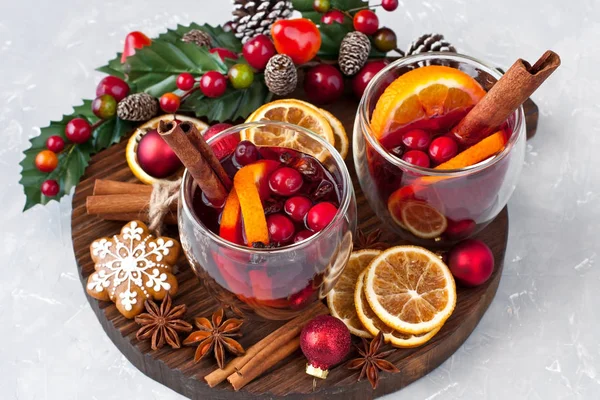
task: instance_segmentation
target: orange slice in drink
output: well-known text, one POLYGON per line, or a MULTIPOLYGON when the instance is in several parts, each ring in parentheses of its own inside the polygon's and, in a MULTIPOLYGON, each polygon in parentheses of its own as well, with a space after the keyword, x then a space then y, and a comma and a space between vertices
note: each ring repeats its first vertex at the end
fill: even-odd
POLYGON ((375 314, 382 320, 384 324, 398 331, 415 335, 421 335, 441 327, 446 320, 451 316, 456 304, 456 289, 454 280, 449 269, 437 255, 423 248, 414 246, 398 246, 386 250, 372 260, 365 275, 364 290, 369 305, 375 314))
POLYGON ((241 229, 242 225, 241 209, 239 200, 235 190, 233 188, 227 197, 221 218, 219 230, 219 236, 227 240, 237 244, 243 244, 242 233, 241 229))
POLYGON ((388 132, 392 132, 409 123, 419 120, 445 115, 460 110, 466 110, 475 105, 487 92, 469 75, 457 69, 444 66, 426 66, 411 71, 399 77, 387 87, 377 102, 371 121, 371 126, 376 138, 380 140, 388 132))
POLYGON ((345 268, 334 287, 327 295, 327 301, 331 315, 341 320, 348 328, 353 335, 366 338, 372 337, 370 333, 366 331, 358 317, 354 303, 354 293, 358 277, 366 268, 372 259, 382 252, 378 250, 367 249, 358 251, 352 253, 348 262, 345 268))
POLYGON ((360 274, 357 280, 354 295, 354 302, 357 315, 364 328, 374 337, 381 331, 386 343, 391 343, 393 346, 401 348, 408 348, 420 346, 430 340, 442 327, 436 328, 429 332, 423 334, 415 335, 403 333, 392 328, 384 324, 382 320, 373 312, 368 303, 364 290, 364 281, 366 270, 360 274))
POLYGON ((409 200, 400 206, 400 212, 402 224, 399 226, 403 226, 416 236, 425 239, 432 239, 440 236, 447 229, 447 220, 445 216, 434 207, 423 201, 415 200, 409 200))

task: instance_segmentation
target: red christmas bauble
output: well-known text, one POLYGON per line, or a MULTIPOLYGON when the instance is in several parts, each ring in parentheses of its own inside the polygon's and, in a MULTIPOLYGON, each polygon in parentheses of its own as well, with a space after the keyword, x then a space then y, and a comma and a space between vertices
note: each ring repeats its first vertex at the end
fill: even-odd
POLYGON ((158 178, 165 178, 175 173, 182 165, 181 161, 160 135, 156 130, 151 130, 142 137, 137 148, 137 156, 138 162, 144 171, 153 177, 158 178))
POLYGON ((367 63, 358 73, 352 80, 352 87, 355 94, 357 98, 361 98, 367 86, 374 76, 380 71, 387 66, 387 61, 373 61, 367 63))
POLYGON ((494 257, 492 252, 486 244, 479 240, 469 239, 460 243, 450 250, 448 257, 448 265, 453 275, 458 282, 466 286, 477 286, 486 282, 492 274, 494 267, 494 257))
POLYGON ((306 73, 304 83, 304 89, 308 97, 313 103, 320 104, 324 104, 334 102, 342 96, 344 89, 344 83, 342 75, 338 69, 331 65, 326 64, 322 64, 312 68, 306 73))
POLYGON ((329 315, 322 315, 313 319, 304 326, 300 336, 300 345, 302 350, 308 361, 306 369, 307 374, 323 379, 325 379, 330 367, 342 361, 349 351, 351 346, 351 336, 349 331, 342 321, 329 315))

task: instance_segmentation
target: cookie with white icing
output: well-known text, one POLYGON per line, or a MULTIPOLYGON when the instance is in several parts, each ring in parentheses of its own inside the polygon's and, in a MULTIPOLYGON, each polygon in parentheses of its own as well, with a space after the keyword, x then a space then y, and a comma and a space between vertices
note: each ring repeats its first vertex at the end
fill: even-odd
POLYGON ((88 279, 86 290, 89 295, 97 299, 107 301, 113 301, 121 314, 130 320, 144 310, 144 303, 147 298, 162 300, 168 292, 172 297, 177 293, 178 287, 177 278, 172 274, 173 267, 180 255, 180 244, 176 240, 166 237, 156 237, 151 234, 145 224, 139 221, 131 221, 124 226, 119 235, 115 235, 111 238, 105 237, 95 240, 90 247, 91 257, 95 264, 95 271, 88 279))

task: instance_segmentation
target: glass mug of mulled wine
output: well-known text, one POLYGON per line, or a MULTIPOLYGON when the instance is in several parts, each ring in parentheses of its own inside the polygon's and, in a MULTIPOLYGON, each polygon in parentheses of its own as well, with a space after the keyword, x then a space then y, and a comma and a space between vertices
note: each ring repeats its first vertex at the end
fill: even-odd
POLYGON ((208 143, 234 184, 223 206, 213 207, 194 182, 187 170, 184 174, 181 187, 178 218, 182 247, 191 266, 208 291, 222 303, 267 319, 290 319, 314 302, 323 299, 336 282, 347 262, 353 247, 353 235, 356 228, 356 202, 350 176, 343 160, 334 147, 310 131, 298 126, 280 122, 258 122, 234 126, 210 138, 208 143), (265 239, 249 243, 248 238, 261 237, 261 231, 265 239))
POLYGON ((471 57, 448 53, 429 53, 399 59, 379 72, 368 85, 357 110, 353 138, 354 161, 360 185, 370 205, 380 219, 404 239, 426 246, 446 247, 478 233, 494 219, 505 206, 513 192, 524 161, 526 130, 523 107, 519 107, 492 136, 469 147, 461 145, 450 132, 485 94, 502 75, 500 71, 471 57), (483 160, 471 163, 467 162, 477 152, 494 151, 483 160), (425 84, 433 81, 439 84, 425 84))

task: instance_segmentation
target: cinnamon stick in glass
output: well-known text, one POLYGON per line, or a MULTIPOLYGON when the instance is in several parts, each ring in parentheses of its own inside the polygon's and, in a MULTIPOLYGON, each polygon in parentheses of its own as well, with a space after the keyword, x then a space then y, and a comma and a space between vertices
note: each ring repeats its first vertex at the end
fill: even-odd
POLYGON ((490 90, 452 131, 457 140, 464 145, 473 145, 496 131, 531 95, 561 64, 559 55, 549 50, 532 66, 526 60, 518 59, 511 67, 494 85, 490 90))
POLYGON ((228 192, 208 161, 202 154, 182 128, 182 125, 186 126, 184 123, 178 124, 174 122, 160 120, 158 128, 158 132, 175 153, 187 169, 195 182, 200 188, 208 200, 215 206, 221 206, 225 202, 228 192))

